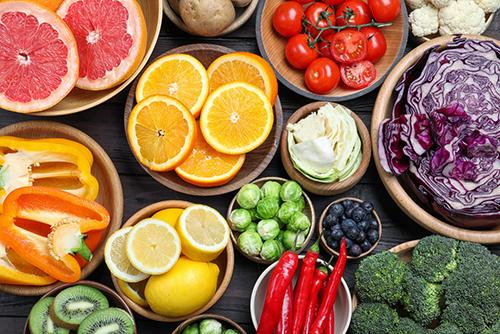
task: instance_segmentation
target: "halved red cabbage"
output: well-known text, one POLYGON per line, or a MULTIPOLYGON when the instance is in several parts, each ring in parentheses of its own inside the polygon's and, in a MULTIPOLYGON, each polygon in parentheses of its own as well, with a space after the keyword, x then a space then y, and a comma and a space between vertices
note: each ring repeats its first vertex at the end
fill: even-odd
POLYGON ((391 118, 384 121, 379 128, 378 148, 381 165, 387 172, 397 175, 403 175, 418 197, 449 221, 462 226, 474 227, 500 225, 500 47, 493 42, 470 40, 458 37, 444 49, 432 48, 409 69, 404 74, 396 87, 396 97, 391 118))

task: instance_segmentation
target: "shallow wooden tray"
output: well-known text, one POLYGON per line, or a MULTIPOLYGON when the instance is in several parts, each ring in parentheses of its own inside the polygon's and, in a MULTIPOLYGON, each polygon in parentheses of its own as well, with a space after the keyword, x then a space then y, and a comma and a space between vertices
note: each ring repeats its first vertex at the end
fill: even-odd
MULTIPOLYGON (((391 174, 385 172, 380 163, 380 158, 378 154, 378 129, 383 120, 390 117, 394 99, 394 88, 405 70, 421 57, 426 50, 435 46, 443 46, 452 41, 455 36, 443 36, 425 43, 419 46, 406 55, 390 73, 382 86, 374 106, 371 127, 372 147, 374 154, 375 165, 385 187, 394 201, 410 218, 423 227, 433 232, 457 239, 486 244, 495 244, 500 243, 500 226, 495 229, 477 230, 461 228, 450 224, 425 209, 419 202, 415 201, 412 195, 406 191, 400 179, 391 174)), ((465 37, 480 40, 490 40, 500 45, 500 41, 481 35, 462 35, 465 37)))
MULTIPOLYGON (((232 244, 229 242, 224 252, 216 259, 211 262, 218 265, 220 272, 218 279, 216 293, 206 305, 192 313, 182 317, 171 318, 156 314, 148 308, 143 307, 135 303, 122 293, 119 287, 117 279, 111 274, 114 286, 118 293, 132 310, 144 317, 155 321, 166 322, 177 322, 185 320, 203 313, 213 306, 222 296, 228 287, 231 280, 234 268, 234 252, 232 244)), ((165 201, 159 202, 150 205, 140 210, 127 220, 123 227, 132 226, 142 220, 150 217, 160 210, 171 208, 181 208, 183 209, 194 204, 189 202, 180 200, 169 200, 165 201)))
MULTIPOLYGON (((125 310, 134 319, 133 313, 121 297, 114 291, 108 287, 100 283, 92 281, 83 280, 75 283, 63 284, 54 288, 40 298, 50 297, 54 297, 61 291, 72 286, 79 285, 83 285, 93 287, 99 290, 107 297, 111 307, 117 307, 125 310)), ((29 329, 29 318, 27 318, 24 329, 24 334, 33 334, 29 329)), ((137 333, 137 328, 134 322, 134 333, 137 333)))
MULTIPOLYGON (((304 213, 309 219, 311 223, 310 229, 303 243, 303 246, 295 251, 298 255, 307 247, 314 233, 316 216, 313 203, 307 194, 304 191, 303 193, 305 200, 305 204, 304 213)), ((237 250, 244 256, 248 259, 254 262, 261 264, 270 264, 276 261, 265 260, 260 257, 256 256, 250 256, 245 253, 239 248, 237 240, 241 232, 235 231, 231 229, 231 238, 237 250)), ((276 181, 282 184, 288 180, 283 178, 277 177, 265 177, 259 179, 252 182, 260 187, 267 181, 276 181)), ((240 207, 236 200, 236 194, 231 201, 228 208, 226 219, 229 224, 229 217, 232 211, 240 207)))
MULTIPOLYGON (((259 147, 246 155, 245 163, 235 178, 228 183, 219 187, 204 188, 193 185, 184 181, 173 171, 163 173, 152 171, 138 162, 145 171, 153 177, 156 181, 173 190, 183 193, 196 196, 210 196, 224 194, 238 189, 245 184, 251 182, 262 173, 269 164, 277 150, 283 122, 283 116, 281 104, 278 96, 274 106, 275 118, 272 130, 265 142, 259 147)), ((189 54, 197 58, 206 68, 217 58, 224 54, 235 52, 234 50, 221 46, 212 44, 191 44, 170 50, 162 55, 175 54, 180 53, 189 54)), ((129 141, 128 135, 126 131, 129 117, 132 109, 136 105, 135 96, 135 91, 138 79, 136 80, 130 90, 125 107, 124 120, 125 132, 129 141)))
MULTIPOLYGON (((366 172, 371 158, 371 150, 370 135, 367 128, 359 117, 353 111, 352 116, 356 123, 358 131, 362 144, 362 160, 356 172, 348 178, 340 182, 324 183, 313 181, 306 177, 293 166, 288 148, 288 132, 285 125, 281 135, 280 152, 282 163, 287 173, 291 178, 299 183, 303 188, 312 193, 319 195, 324 195, 329 196, 339 194, 345 192, 355 186, 361 179, 366 172)), ((302 107, 292 114, 288 120, 287 124, 292 124, 296 123, 307 116, 312 112, 316 111, 327 103, 323 102, 313 102, 302 107)), ((331 104, 335 106, 336 102, 331 104)))
POLYGON ((31 114, 37 116, 57 116, 71 114, 86 110, 94 107, 108 100, 126 88, 135 78, 141 71, 146 64, 153 51, 161 29, 161 24, 163 15, 162 10, 162 0, 137 0, 143 11, 146 22, 147 32, 146 52, 144 58, 136 71, 124 82, 116 87, 101 91, 89 91, 75 88, 59 103, 48 110, 31 114))
POLYGON ((258 4, 259 0, 253 0, 245 7, 235 7, 236 12, 236 16, 235 21, 221 32, 215 35, 211 36, 203 36, 198 34, 193 31, 184 23, 182 19, 172 8, 167 0, 163 0, 163 10, 166 16, 180 29, 190 34, 205 37, 213 37, 222 36, 230 33, 238 29, 248 21, 254 12, 258 4))
MULTIPOLYGON (((321 245, 329 254, 334 255, 338 258, 339 254, 337 251, 328 246, 327 242, 323 236, 323 228, 322 224, 324 220, 331 205, 341 202, 348 199, 354 201, 361 203, 363 201, 357 198, 349 197, 345 197, 334 201, 327 206, 323 211, 320 217, 318 224, 318 233, 321 237, 320 241, 321 245)), ((347 255, 347 259, 352 260, 356 260, 364 257, 370 254, 378 245, 380 241, 382 234, 382 224, 379 216, 375 210, 373 210, 373 215, 379 226, 378 231, 379 233, 377 242, 373 244, 371 248, 368 251, 364 252, 358 256, 355 257, 347 255)))
POLYGON ((405 5, 402 6, 400 16, 394 21, 392 26, 381 28, 387 41, 387 51, 383 58, 375 64, 377 76, 370 86, 361 90, 353 90, 341 85, 329 93, 324 95, 315 94, 309 91, 305 85, 304 78, 304 71, 295 69, 289 66, 285 58, 285 47, 287 39, 275 32, 272 23, 272 16, 276 8, 283 1, 279 0, 268 0, 266 1, 260 1, 257 11, 256 32, 257 40, 260 52, 273 66, 278 78, 283 84, 296 93, 314 100, 329 101, 342 101, 354 99, 366 94, 378 87, 384 80, 387 74, 404 53, 407 42, 408 32, 408 19, 405 5))
POLYGON ((203 314, 191 318, 185 321, 178 326, 171 334, 181 334, 185 328, 194 323, 201 321, 205 319, 213 319, 217 320, 223 324, 235 330, 241 334, 247 334, 245 330, 235 322, 230 319, 226 317, 214 314, 203 314))
MULTIPOLYGON (((90 137, 84 133, 70 126, 60 123, 45 121, 28 121, 14 124, 0 129, 0 136, 16 136, 24 138, 64 138, 76 141, 84 145, 92 152, 94 159, 92 170, 92 174, 96 177, 99 183, 99 193, 96 201, 105 207, 110 214, 111 220, 106 232, 103 237, 99 245, 93 253, 93 259, 86 266, 82 268, 81 279, 85 279, 100 265, 103 260, 104 247, 108 236, 119 228, 122 222, 123 212, 123 191, 119 176, 110 158, 101 146, 90 137)), ((27 296, 37 296, 42 295, 59 286, 64 285, 60 281, 51 285, 38 287, 0 284, 0 291, 11 294, 27 296)))

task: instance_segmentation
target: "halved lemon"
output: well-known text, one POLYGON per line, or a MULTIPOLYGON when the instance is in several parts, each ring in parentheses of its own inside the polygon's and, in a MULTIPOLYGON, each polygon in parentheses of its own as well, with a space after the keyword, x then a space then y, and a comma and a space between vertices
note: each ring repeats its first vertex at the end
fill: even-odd
POLYGON ((136 269, 129 261, 126 254, 126 240, 129 233, 132 229, 132 227, 127 227, 119 230, 112 234, 107 240, 104 253, 105 257, 105 261, 111 273, 117 278, 126 282, 133 283, 139 282, 148 278, 148 275, 136 269))
POLYGON ((178 101, 170 97, 160 95, 156 95, 147 98, 135 106, 132 111, 129 118, 127 131, 131 148, 138 160, 145 166, 154 171, 168 171, 173 169, 183 162, 189 155, 193 147, 196 134, 196 122, 192 114, 178 101))
POLYGON ((219 256, 228 244, 230 234, 228 224, 222 215, 216 210, 210 207, 203 205, 192 205, 184 210, 180 217, 177 227, 177 231, 181 240, 182 248, 182 253, 191 259, 197 261, 208 262, 213 260, 219 256))
POLYGON ((177 224, 178 220, 184 209, 178 208, 169 208, 162 210, 155 213, 152 217, 166 222, 175 228, 177 224))
POLYGON ((209 90, 209 82, 207 73, 205 68, 195 57, 185 54, 175 54, 162 57, 152 63, 144 72, 138 82, 136 90, 136 100, 139 102, 150 96, 157 95, 165 95, 175 98, 188 108, 193 115, 198 116, 201 109, 207 97, 209 90))
POLYGON ((200 118, 200 125, 201 131, 207 143, 217 151, 222 153, 234 155, 248 153, 261 145, 266 140, 272 129, 274 120, 274 115, 272 106, 268 98, 262 90, 252 85, 242 82, 236 82, 223 85, 210 94, 203 108, 200 118))
POLYGON ((118 285, 123 294, 124 294, 131 300, 136 304, 143 307, 147 307, 148 305, 144 295, 145 287, 147 283, 147 279, 136 283, 128 283, 122 280, 117 279, 118 285))
POLYGON ((179 237, 174 228, 166 222, 153 218, 149 218, 141 221, 132 228, 127 239, 126 250, 128 258, 134 267, 142 272, 152 275, 159 275, 165 273, 170 270, 179 258, 181 251, 181 245, 179 237))

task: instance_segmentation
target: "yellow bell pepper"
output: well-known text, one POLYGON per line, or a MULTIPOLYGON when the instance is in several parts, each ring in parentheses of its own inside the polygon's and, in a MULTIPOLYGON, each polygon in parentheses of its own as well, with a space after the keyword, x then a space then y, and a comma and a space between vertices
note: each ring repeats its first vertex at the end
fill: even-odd
POLYGON ((63 190, 85 199, 95 200, 98 194, 99 186, 97 179, 92 175, 91 170, 93 162, 93 156, 89 149, 79 143, 70 140, 58 138, 36 139, 27 139, 8 136, 0 136, 0 213, 2 210, 1 205, 8 194, 16 189, 27 186, 43 186, 63 190))

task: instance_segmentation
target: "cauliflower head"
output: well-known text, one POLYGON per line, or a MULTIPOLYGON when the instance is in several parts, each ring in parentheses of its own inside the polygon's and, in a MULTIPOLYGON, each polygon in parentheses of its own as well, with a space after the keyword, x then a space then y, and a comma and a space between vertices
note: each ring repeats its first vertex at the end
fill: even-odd
POLYGON ((438 10, 434 6, 430 5, 426 5, 411 12, 409 16, 409 20, 411 27, 413 35, 417 37, 421 37, 437 33, 439 28, 438 14, 438 10))
POLYGON ((406 3, 411 10, 413 10, 424 7, 427 4, 427 0, 406 0, 406 3))
POLYGON ((441 35, 462 34, 481 34, 485 29, 485 13, 473 0, 458 0, 456 1, 452 1, 447 7, 440 9, 438 14, 439 20, 439 32, 441 35))
POLYGON ((474 0, 475 3, 486 13, 493 13, 498 9, 500 8, 500 0, 474 0))
POLYGON ((429 3, 433 5, 435 7, 439 9, 442 8, 446 7, 454 0, 429 0, 429 3))

